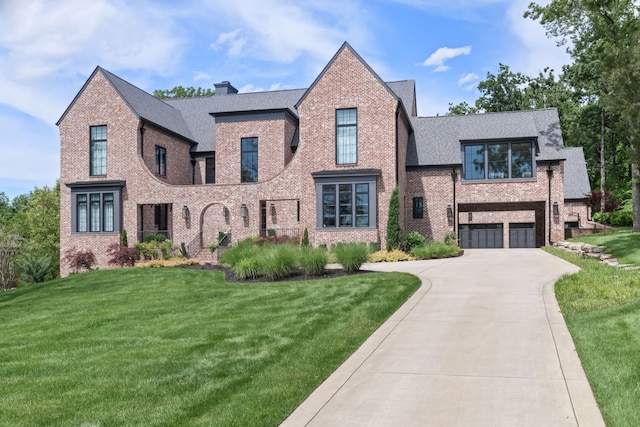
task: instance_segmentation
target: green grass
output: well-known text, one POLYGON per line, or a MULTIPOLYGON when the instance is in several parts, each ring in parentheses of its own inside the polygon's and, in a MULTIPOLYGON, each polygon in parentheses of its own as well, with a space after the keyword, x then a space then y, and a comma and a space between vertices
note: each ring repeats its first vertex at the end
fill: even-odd
POLYGON ((583 236, 570 239, 572 241, 577 241, 602 246, 607 246, 606 253, 609 253, 619 260, 621 263, 628 264, 640 265, 640 233, 634 233, 629 229, 622 229, 616 231, 583 236))
POLYGON ((23 426, 137 425, 244 426, 273 426, 279 423, 417 289, 420 280, 411 275, 396 273, 368 273, 333 279, 299 282, 227 284, 221 272, 177 269, 129 269, 96 271, 0 294, 0 379, 0 425, 23 426))
POLYGON ((607 266, 595 260, 584 259, 574 254, 552 248, 545 248, 548 252, 565 259, 581 267, 581 271, 573 275, 561 278, 555 285, 556 296, 600 408, 609 427, 622 426, 640 426, 640 412, 637 407, 640 400, 640 310, 640 271, 627 271, 607 266))

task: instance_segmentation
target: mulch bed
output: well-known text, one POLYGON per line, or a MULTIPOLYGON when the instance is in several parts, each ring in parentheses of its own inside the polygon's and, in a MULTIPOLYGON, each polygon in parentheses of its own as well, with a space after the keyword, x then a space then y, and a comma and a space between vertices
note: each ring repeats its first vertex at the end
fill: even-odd
MULTIPOLYGON (((253 279, 238 279, 235 275, 232 269, 218 265, 208 264, 201 264, 197 265, 188 265, 180 266, 180 268, 184 268, 196 270, 213 270, 222 271, 225 275, 226 281, 234 283, 270 282, 274 281, 266 277, 261 277, 253 279)), ((302 270, 296 270, 288 277, 278 280, 278 282, 287 281, 301 281, 334 278, 356 274, 363 274, 370 273, 367 271, 359 271, 355 273, 347 273, 341 269, 326 269, 323 275, 317 276, 308 275, 302 270)))

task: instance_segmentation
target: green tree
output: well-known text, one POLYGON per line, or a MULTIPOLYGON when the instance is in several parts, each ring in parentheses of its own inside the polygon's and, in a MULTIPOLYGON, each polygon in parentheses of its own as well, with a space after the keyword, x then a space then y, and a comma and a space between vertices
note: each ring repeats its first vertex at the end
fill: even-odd
POLYGON ((154 90, 152 95, 160 99, 192 98, 197 97, 207 97, 215 95, 215 90, 208 88, 203 88, 199 87, 197 88, 191 87, 175 86, 174 88, 167 90, 154 90))
POLYGON ((553 0, 546 5, 530 4, 525 16, 539 21, 545 28, 549 36, 558 38, 558 45, 568 45, 567 51, 575 61, 570 70, 574 78, 585 91, 585 95, 596 98, 602 102, 601 122, 601 152, 606 144, 605 124, 607 112, 619 115, 621 121, 625 123, 627 144, 632 165, 632 176, 634 231, 640 231, 640 176, 637 165, 640 160, 640 95, 637 90, 637 83, 640 78, 640 23, 638 17, 640 13, 640 5, 634 0, 553 0))
POLYGON ((402 241, 402 229, 400 225, 400 220, 399 216, 400 212, 399 197, 399 190, 397 186, 393 190, 390 200, 386 233, 386 247, 387 251, 395 250, 400 248, 402 241))
POLYGON ((14 213, 14 211, 8 197, 4 192, 0 192, 0 230, 6 229, 12 218, 14 213))
POLYGON ((60 200, 59 181, 54 188, 36 188, 27 196, 21 198, 14 216, 9 226, 10 230, 24 238, 23 252, 37 258, 49 257, 51 261, 46 277, 47 280, 57 277, 59 273, 60 231, 60 212, 59 208, 60 200))

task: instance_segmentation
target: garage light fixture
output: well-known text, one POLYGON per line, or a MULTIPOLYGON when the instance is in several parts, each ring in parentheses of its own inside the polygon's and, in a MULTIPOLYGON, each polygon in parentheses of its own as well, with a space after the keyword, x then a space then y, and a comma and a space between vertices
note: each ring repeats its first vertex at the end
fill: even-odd
POLYGON ((453 212, 452 207, 451 205, 447 205, 446 211, 448 220, 451 221, 453 218, 453 212))
POLYGON ((559 216, 559 207, 558 202, 554 202, 553 205, 553 215, 555 216, 559 216))
POLYGON ((241 217, 243 218, 247 218, 248 216, 248 209, 246 205, 247 204, 242 204, 241 207, 241 217))

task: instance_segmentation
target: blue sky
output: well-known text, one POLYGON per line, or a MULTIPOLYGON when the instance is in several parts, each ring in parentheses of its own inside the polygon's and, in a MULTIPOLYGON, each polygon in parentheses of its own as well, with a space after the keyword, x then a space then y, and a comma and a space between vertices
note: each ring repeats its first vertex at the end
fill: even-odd
POLYGON ((530 0, 188 0, 0 0, 0 190, 10 198, 30 192, 36 187, 52 187, 59 176, 59 133, 55 124, 96 66, 101 66, 148 92, 158 89, 169 89, 177 85, 211 87, 217 82, 228 80, 242 92, 308 87, 344 41, 348 41, 385 81, 413 79, 416 83, 419 116, 446 114, 449 103, 472 102, 479 96, 475 86, 490 72, 496 74, 499 62, 532 76, 549 66, 557 71, 570 60, 563 50, 547 39, 543 28, 537 23, 522 17, 530 0))

